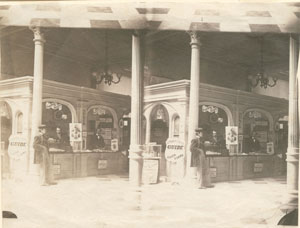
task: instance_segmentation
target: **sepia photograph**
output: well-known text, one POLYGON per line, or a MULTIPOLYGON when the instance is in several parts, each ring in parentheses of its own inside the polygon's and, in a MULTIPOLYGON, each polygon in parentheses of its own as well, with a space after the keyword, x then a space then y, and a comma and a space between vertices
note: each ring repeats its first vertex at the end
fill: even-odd
POLYGON ((0 203, 2 211, 0 226, 6 228, 183 228, 197 228, 298 227, 298 208, 300 128, 300 1, 278 0, 198 0, 151 0, 16 1, 1 0, 0 5, 0 112, 1 192, 0 203))

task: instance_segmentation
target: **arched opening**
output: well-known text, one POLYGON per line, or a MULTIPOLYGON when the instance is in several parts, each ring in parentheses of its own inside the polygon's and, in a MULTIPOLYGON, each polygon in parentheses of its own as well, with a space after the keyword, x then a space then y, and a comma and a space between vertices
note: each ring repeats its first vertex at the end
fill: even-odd
POLYGON ((23 113, 19 112, 16 116, 16 130, 17 134, 22 134, 23 132, 23 113))
POLYGON ((208 142, 206 149, 207 150, 207 154, 217 154, 228 155, 228 151, 226 147, 225 134, 225 129, 229 122, 227 114, 223 108, 214 105, 206 104, 204 105, 200 105, 199 116, 199 127, 202 127, 204 131, 204 140, 208 142))
POLYGON ((160 175, 165 177, 166 173, 166 161, 164 153, 165 152, 166 142, 169 136, 169 117, 167 109, 162 105, 157 105, 152 111, 150 115, 151 123, 150 143, 155 143, 162 146, 161 160, 160 165, 160 175))
POLYGON ((173 129, 172 136, 175 137, 179 137, 180 129, 180 117, 177 115, 176 115, 173 120, 173 129))
POLYGON ((1 143, 1 147, 2 155, 1 153, 2 159, 2 174, 4 175, 8 174, 10 169, 8 152, 9 138, 11 136, 12 132, 12 112, 10 107, 8 103, 4 101, 0 101, 0 113, 1 121, 0 119, 1 130, 1 134, 0 139, 1 143))
POLYGON ((72 118, 73 120, 72 114, 68 106, 64 104, 62 104, 58 102, 49 101, 45 101, 44 103, 43 101, 42 112, 42 123, 46 125, 47 129, 47 133, 50 137, 55 138, 56 134, 56 129, 59 128, 61 129, 61 134, 67 136, 69 136, 69 124, 72 123, 72 118))

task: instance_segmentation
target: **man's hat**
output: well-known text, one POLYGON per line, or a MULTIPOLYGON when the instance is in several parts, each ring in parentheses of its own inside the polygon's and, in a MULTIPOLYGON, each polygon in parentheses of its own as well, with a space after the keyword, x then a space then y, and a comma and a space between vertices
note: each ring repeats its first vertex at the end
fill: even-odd
POLYGON ((196 127, 195 132, 202 132, 203 130, 203 128, 197 128, 196 127))
POLYGON ((46 125, 42 124, 38 126, 38 129, 45 129, 46 127, 46 125))

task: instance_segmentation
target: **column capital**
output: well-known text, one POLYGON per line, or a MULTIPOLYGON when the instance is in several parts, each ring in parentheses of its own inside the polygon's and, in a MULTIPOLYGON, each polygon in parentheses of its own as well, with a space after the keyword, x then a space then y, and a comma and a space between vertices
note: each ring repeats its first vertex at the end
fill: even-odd
POLYGON ((200 46, 201 45, 200 38, 200 34, 196 31, 187 31, 187 32, 190 36, 191 40, 190 44, 191 46, 196 45, 200 46))
POLYGON ((132 34, 134 35, 132 36, 140 37, 146 34, 148 32, 146 30, 142 29, 136 29, 134 30, 133 30, 132 34))
POLYGON ((38 41, 44 43, 45 43, 44 34, 41 30, 42 29, 38 26, 30 26, 29 28, 34 34, 34 38, 33 40, 34 42, 38 41))

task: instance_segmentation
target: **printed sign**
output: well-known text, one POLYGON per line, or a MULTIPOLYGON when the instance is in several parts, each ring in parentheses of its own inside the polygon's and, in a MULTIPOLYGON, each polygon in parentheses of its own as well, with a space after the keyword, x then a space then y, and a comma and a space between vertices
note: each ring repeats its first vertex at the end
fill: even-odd
POLYGON ((263 163, 254 163, 254 172, 257 173, 264 171, 263 170, 263 163))
POLYGON ((215 167, 210 167, 210 177, 215 178, 217 177, 217 168, 215 167))
POLYGON ((82 124, 80 123, 71 123, 69 124, 70 130, 70 141, 75 142, 81 142, 82 140, 82 124))
POLYGON ((111 150, 115 152, 118 151, 119 147, 118 149, 118 139, 112 139, 111 142, 111 150))
POLYGON ((61 172, 61 166, 59 164, 56 164, 52 165, 52 170, 54 171, 52 171, 54 175, 59 175, 61 172))
POLYGON ((24 136, 18 135, 11 135, 9 139, 8 154, 10 158, 17 160, 19 159, 26 153, 27 149, 27 140, 24 136))
POLYGON ((161 160, 157 159, 145 159, 143 163, 142 179, 144 184, 153 184, 158 182, 158 178, 159 162, 161 160))
POLYGON ((98 160, 98 169, 107 169, 107 160, 98 160))
POLYGON ((226 126, 226 144, 229 145, 238 145, 238 127, 236 126, 226 126))
POLYGON ((184 141, 181 140, 177 138, 169 138, 166 142, 166 147, 165 156, 166 160, 172 162, 176 162, 183 159, 185 154, 184 145, 184 141))
POLYGON ((268 142, 267 145, 267 153, 271 155, 274 154, 274 146, 273 142, 268 142))

